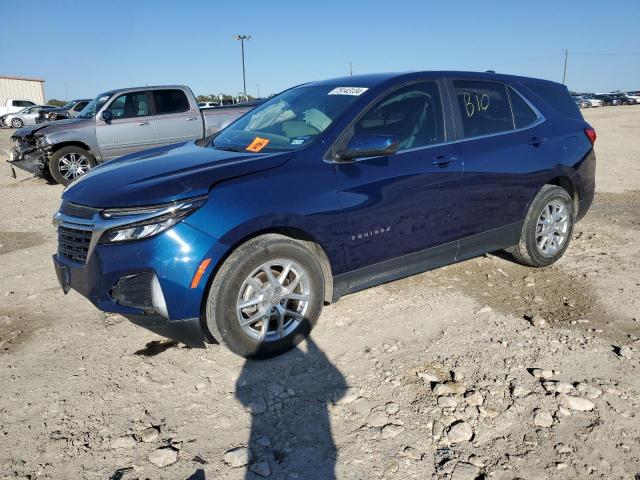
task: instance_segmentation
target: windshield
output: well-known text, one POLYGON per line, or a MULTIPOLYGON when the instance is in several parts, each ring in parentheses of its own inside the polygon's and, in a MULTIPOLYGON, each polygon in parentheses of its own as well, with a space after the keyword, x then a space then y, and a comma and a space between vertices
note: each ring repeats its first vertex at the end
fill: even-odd
POLYGON ((110 97, 110 95, 106 94, 101 94, 96 97, 88 103, 78 116, 78 117, 83 118, 93 118, 98 110, 103 106, 110 97))
POLYGON ((288 90, 259 106, 225 129, 214 138, 212 147, 220 149, 250 152, 275 152, 299 149, 310 143, 333 123, 355 99, 367 89, 361 88, 322 86, 303 86, 288 90))

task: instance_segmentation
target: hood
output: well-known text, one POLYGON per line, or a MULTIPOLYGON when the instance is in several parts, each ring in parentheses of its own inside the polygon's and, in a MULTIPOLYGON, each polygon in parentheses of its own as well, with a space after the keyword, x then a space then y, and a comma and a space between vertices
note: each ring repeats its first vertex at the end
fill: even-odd
POLYGON ((291 152, 262 155, 224 151, 196 145, 194 141, 156 148, 118 158, 107 162, 93 169, 69 185, 62 195, 64 200, 87 206, 103 208, 125 207, 160 204, 191 197, 207 194, 211 186, 223 180, 276 167, 286 163, 292 156, 291 152))
POLYGON ((82 118, 74 118, 72 119, 61 120, 47 123, 42 123, 24 127, 15 131, 12 137, 21 138, 27 137, 37 132, 40 134, 44 134, 53 133, 62 130, 68 130, 78 128, 85 126, 89 123, 93 124, 95 122, 93 118, 86 119, 82 118))

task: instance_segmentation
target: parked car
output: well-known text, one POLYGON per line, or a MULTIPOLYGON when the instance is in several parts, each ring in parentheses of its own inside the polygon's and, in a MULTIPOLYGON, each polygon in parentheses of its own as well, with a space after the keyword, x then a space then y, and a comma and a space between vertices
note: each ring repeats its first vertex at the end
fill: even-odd
POLYGON ((112 90, 99 95, 90 102, 76 118, 24 128, 16 131, 12 137, 13 147, 10 161, 13 165, 38 175, 50 176, 57 182, 66 185, 92 168, 99 162, 107 161, 126 154, 164 145, 196 139, 213 134, 253 107, 253 103, 209 110, 201 112, 190 89, 183 86, 160 86, 112 90))
POLYGON ((69 102, 62 107, 64 109, 68 111, 71 117, 78 117, 81 112, 89 103, 92 99, 77 99, 69 102))
POLYGON ((592 97, 602 101, 604 106, 617 106, 621 104, 620 100, 618 98, 613 95, 609 94, 597 94, 592 97))
POLYGON ((619 104, 624 105, 632 105, 638 103, 635 99, 631 97, 624 93, 614 93, 610 95, 619 101, 619 104))
POLYGON ((8 114, 16 113, 28 107, 35 106, 36 103, 28 100, 24 100, 8 99, 5 104, 5 106, 0 106, 0 117, 8 114))
POLYGON ((217 102, 199 102, 198 105, 199 108, 211 108, 219 106, 219 103, 217 102))
POLYGON ((633 100, 637 103, 640 103, 640 92, 629 92, 625 94, 627 95, 627 97, 633 100))
POLYGON ((489 73, 419 72, 354 76, 300 85, 272 98, 212 137, 125 156, 96 168, 66 188, 54 220, 58 230, 58 250, 53 262, 64 292, 74 288, 102 310, 121 314, 140 326, 198 348, 215 339, 244 357, 265 357, 285 352, 303 339, 317 323, 323 304, 337 301, 342 295, 498 249, 509 249, 517 261, 533 267, 549 266, 562 256, 571 239, 574 223, 584 216, 593 200, 595 179, 594 130, 586 123, 564 85, 542 80, 489 73))
POLYGON ((40 114, 56 108, 56 107, 44 105, 37 105, 25 108, 15 113, 3 115, 0 119, 1 125, 4 126, 18 129, 26 125, 35 125, 40 114))
POLYGON ((581 97, 577 96, 572 96, 573 99, 577 106, 582 109, 583 108, 588 108, 591 106, 590 103, 585 100, 581 97))
POLYGON ((43 113, 42 111, 36 123, 42 123, 50 121, 55 121, 65 119, 73 118, 77 117, 84 108, 92 99, 76 99, 78 100, 73 100, 60 107, 57 107, 43 113))
POLYGON ((591 107, 599 107, 604 106, 604 103, 602 99, 596 98, 594 94, 586 94, 581 97, 585 102, 589 103, 590 108, 591 107))

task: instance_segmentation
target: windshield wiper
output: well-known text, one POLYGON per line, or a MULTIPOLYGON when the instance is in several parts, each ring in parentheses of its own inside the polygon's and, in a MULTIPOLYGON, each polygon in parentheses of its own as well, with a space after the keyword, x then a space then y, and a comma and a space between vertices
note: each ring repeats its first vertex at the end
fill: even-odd
POLYGON ((239 148, 234 146, 214 146, 214 148, 225 151, 238 152, 244 151, 239 148))

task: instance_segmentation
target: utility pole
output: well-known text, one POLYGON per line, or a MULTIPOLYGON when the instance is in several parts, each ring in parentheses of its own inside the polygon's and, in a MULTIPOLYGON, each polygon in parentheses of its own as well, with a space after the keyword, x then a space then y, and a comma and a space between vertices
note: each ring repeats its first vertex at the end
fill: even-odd
POLYGON ((353 76, 352 63, 350 60, 349 64, 349 68, 350 76, 353 76))
POLYGON ((257 98, 260 98, 260 88, 259 84, 256 84, 257 88, 257 98))
POLYGON ((568 51, 569 50, 565 49, 563 51, 565 55, 564 61, 563 80, 562 82, 564 86, 566 79, 567 63, 568 55, 568 51))
POLYGON ((244 46, 244 41, 247 40, 247 41, 252 37, 249 35, 241 34, 233 36, 235 40, 240 40, 241 42, 242 65, 243 77, 243 92, 246 97, 246 86, 245 69, 244 46))

